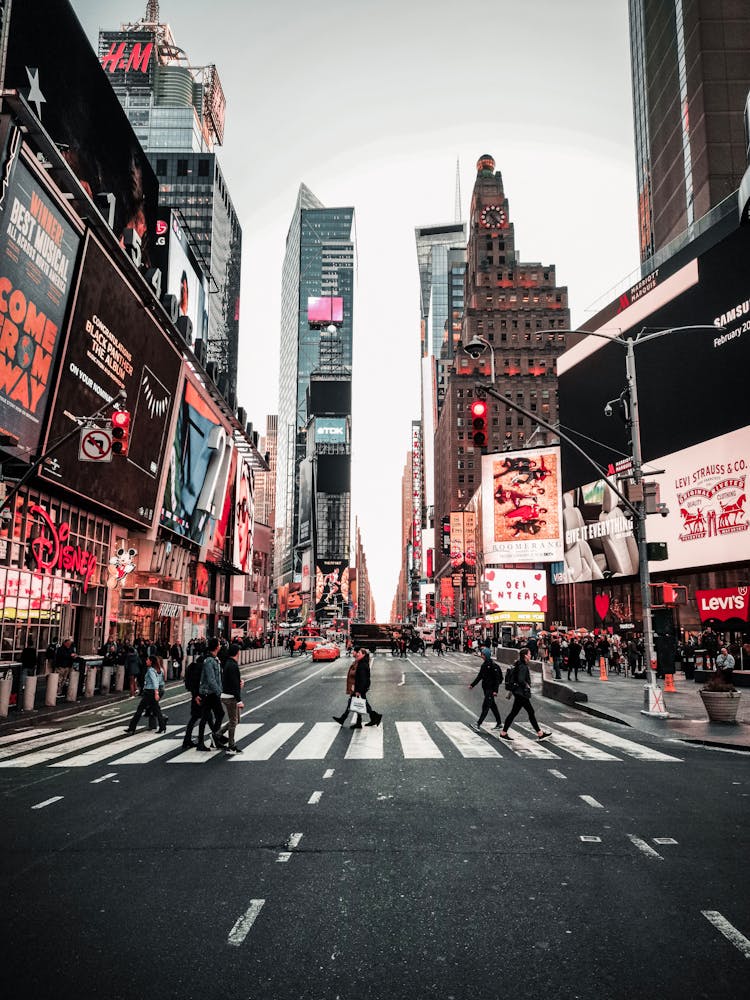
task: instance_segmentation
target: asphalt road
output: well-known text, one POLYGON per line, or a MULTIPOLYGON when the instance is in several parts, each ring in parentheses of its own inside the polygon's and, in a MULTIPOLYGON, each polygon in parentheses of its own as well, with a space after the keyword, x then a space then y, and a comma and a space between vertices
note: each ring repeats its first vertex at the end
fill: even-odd
POLYGON ((244 755, 182 753, 180 728, 189 714, 182 694, 168 698, 169 734, 156 738, 143 728, 130 740, 122 730, 134 703, 82 715, 61 729, 0 740, 2 912, 2 981, 8 998, 123 998, 331 1000, 335 998, 612 998, 735 998, 746 995, 750 958, 750 910, 745 863, 750 847, 749 757, 681 743, 592 718, 535 696, 538 718, 554 735, 541 745, 521 726, 512 744, 470 732, 481 702, 480 688, 466 689, 479 667, 476 656, 375 658, 370 701, 384 716, 383 725, 353 734, 331 722, 345 707, 346 660, 314 665, 308 656, 282 661, 274 672, 247 681, 243 730, 244 755))

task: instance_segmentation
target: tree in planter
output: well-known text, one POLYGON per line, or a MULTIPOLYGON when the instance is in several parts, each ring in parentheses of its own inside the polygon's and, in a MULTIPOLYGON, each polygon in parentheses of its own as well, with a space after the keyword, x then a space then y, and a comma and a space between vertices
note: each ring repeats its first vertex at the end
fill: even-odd
POLYGON ((731 670, 718 669, 699 692, 710 721, 717 722, 735 723, 741 696, 733 684, 731 670))

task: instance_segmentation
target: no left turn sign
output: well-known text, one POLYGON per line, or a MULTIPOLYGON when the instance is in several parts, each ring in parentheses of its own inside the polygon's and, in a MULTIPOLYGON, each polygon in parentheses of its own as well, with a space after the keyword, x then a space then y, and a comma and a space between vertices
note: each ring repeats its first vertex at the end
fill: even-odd
POLYGON ((81 431, 79 446, 79 460, 90 462, 112 462, 112 437, 110 429, 95 427, 84 427, 81 431))

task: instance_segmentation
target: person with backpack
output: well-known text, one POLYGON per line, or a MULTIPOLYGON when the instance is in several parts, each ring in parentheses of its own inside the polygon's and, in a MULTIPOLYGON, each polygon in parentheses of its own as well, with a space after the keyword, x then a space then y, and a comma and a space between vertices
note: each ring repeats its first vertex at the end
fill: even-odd
POLYGON ((503 677, 501 667, 492 659, 490 647, 483 647, 482 652, 482 662, 477 676, 469 686, 471 690, 481 681, 484 697, 479 719, 475 726, 477 731, 481 731, 482 724, 490 710, 496 721, 495 729, 502 729, 502 721, 495 700, 503 677))
POLYGON ((530 722, 536 732, 539 741, 545 739, 552 734, 543 730, 538 725, 531 702, 531 677, 529 668, 530 650, 521 648, 518 661, 506 672, 505 685, 510 695, 514 698, 513 706, 499 734, 500 738, 507 740, 513 739, 508 732, 516 716, 522 708, 526 711, 530 722))
POLYGON ((218 638, 214 637, 208 640, 208 652, 203 660, 199 688, 199 695, 201 711, 198 740, 196 748, 199 751, 209 751, 204 741, 205 727, 208 721, 211 729, 214 748, 224 747, 228 745, 228 740, 220 734, 221 721, 224 715, 224 711, 221 704, 222 682, 221 666, 218 657, 220 642, 218 638), (209 720, 214 716, 213 725, 209 720))
POLYGON ((200 719, 202 714, 200 694, 199 693, 203 659, 202 655, 191 660, 186 667, 184 683, 185 689, 191 694, 190 713, 190 718, 186 728, 183 740, 183 749, 193 748, 197 745, 192 739, 192 733, 195 725, 200 719))

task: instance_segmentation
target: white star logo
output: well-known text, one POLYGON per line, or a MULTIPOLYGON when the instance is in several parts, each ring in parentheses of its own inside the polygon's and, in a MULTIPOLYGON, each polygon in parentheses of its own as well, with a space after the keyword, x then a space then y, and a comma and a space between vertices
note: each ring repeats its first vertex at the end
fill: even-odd
POLYGON ((47 102, 41 91, 39 81, 39 72, 38 68, 25 67, 30 86, 29 92, 27 98, 28 103, 36 105, 36 114, 41 123, 41 104, 47 102))

